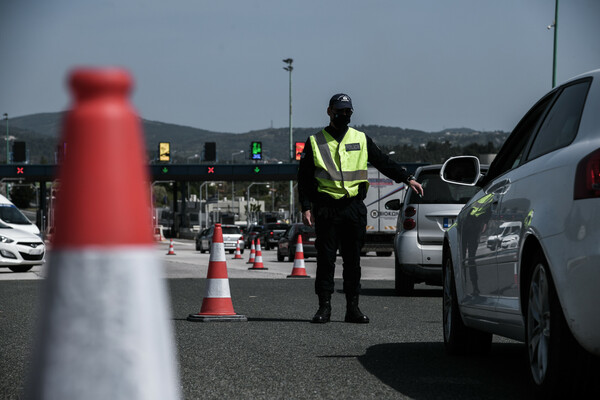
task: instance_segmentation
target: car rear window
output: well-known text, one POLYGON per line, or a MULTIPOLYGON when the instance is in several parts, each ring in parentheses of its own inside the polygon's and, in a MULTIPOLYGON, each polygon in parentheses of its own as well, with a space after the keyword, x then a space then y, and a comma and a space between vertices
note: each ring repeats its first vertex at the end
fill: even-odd
POLYGON ((286 230, 290 227, 289 226, 288 224, 282 224, 278 223, 276 224, 267 224, 265 227, 266 230, 286 230))
POLYGON ((225 234, 241 234, 241 232, 239 228, 237 227, 222 227, 222 233, 225 234))
POLYGON ((464 204, 480 189, 477 187, 452 184, 445 182, 440 178, 439 170, 422 171, 416 179, 423 186, 424 196, 421 197, 411 190, 409 190, 409 197, 407 202, 413 204, 464 204))

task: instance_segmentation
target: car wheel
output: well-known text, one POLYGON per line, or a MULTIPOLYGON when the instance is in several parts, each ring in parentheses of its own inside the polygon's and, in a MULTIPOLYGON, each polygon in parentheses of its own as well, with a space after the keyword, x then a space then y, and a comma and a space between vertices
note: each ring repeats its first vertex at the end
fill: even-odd
POLYGON ((396 295, 401 296, 411 296, 414 292, 414 278, 408 275, 403 272, 397 258, 395 260, 395 289, 396 295))
POLYGON ((290 262, 293 262, 295 259, 295 247, 290 247, 289 250, 288 258, 290 262))
POLYGON ((528 353, 530 383, 534 394, 537 398, 554 398, 558 396, 562 398, 568 398, 578 394, 585 394, 593 387, 594 363, 597 370, 597 361, 580 346, 571 333, 561 308, 548 266, 543 256, 537 254, 533 259, 528 288, 526 311, 526 341, 528 353))
POLYGON ((447 352, 452 355, 477 354, 487 354, 491 348, 492 334, 480 331, 467 327, 462 320, 459 309, 451 259, 448 256, 443 265, 443 327, 444 345, 447 352))
POLYGON ((285 260, 285 256, 284 255, 280 253, 279 248, 277 251, 277 261, 279 262, 283 262, 285 260))
POLYGON ((198 242, 196 242, 195 247, 196 251, 202 250, 201 249, 201 247, 198 242))
POLYGON ((32 269, 33 266, 29 265, 24 265, 26 266, 9 266, 9 269, 14 272, 23 273, 21 272, 26 272, 32 269))

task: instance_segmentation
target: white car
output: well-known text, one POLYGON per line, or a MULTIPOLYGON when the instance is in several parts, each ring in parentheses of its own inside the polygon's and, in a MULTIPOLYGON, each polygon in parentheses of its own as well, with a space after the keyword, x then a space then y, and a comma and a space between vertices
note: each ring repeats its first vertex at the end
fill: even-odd
POLYGON ((29 220, 13 203, 4 196, 0 194, 0 221, 9 226, 35 234, 40 236, 40 231, 38 227, 29 220))
POLYGON ((486 175, 481 175, 477 158, 466 156, 449 159, 441 169, 441 178, 448 182, 477 186, 479 190, 458 214, 456 223, 445 232, 443 258, 443 330, 445 347, 451 354, 489 351, 493 334, 526 342, 529 377, 534 394, 541 398, 600 398, 589 393, 598 374, 600 355, 600 175, 600 69, 576 77, 548 93, 525 115, 508 138, 490 166, 486 175), (501 229, 511 226, 506 237, 490 241, 501 229))
POLYGON ((0 223, 0 267, 7 267, 14 272, 28 272, 33 266, 45 263, 45 245, 39 236, 22 230, 13 228, 1 222, 0 223))
POLYGON ((417 168, 414 175, 416 180, 423 186, 424 193, 422 197, 412 190, 407 191, 403 204, 397 199, 386 202, 385 208, 395 210, 401 209, 396 225, 396 234, 394 240, 395 266, 395 291, 397 295, 406 296, 413 294, 414 284, 422 282, 431 285, 441 285, 442 279, 442 245, 445 231, 453 224, 457 215, 467 201, 476 193, 477 189, 469 186, 452 184, 443 181, 440 177, 441 165, 429 165, 417 168))

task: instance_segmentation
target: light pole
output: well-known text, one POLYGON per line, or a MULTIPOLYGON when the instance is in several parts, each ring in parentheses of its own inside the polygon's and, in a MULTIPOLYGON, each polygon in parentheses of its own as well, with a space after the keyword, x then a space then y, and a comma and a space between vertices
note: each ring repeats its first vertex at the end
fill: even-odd
POLYGON ((269 183, 259 182, 253 182, 248 186, 247 191, 247 206, 246 215, 247 227, 250 227, 250 188, 254 185, 269 185, 269 183))
POLYGON ((3 115, 5 119, 6 123, 6 164, 9 164, 9 124, 8 115, 9 114, 5 113, 3 115))
MULTIPOLYGON (((292 75, 293 65, 292 67, 293 59, 291 58, 287 58, 282 61, 288 65, 283 69, 289 72, 289 161, 291 162, 295 159, 294 154, 293 144, 292 123, 292 75)), ((289 190, 290 198, 289 202, 290 212, 290 220, 293 212, 293 182, 291 179, 289 182, 289 190)))
MULTIPOLYGON (((232 191, 232 195, 231 208, 233 213, 235 214, 234 208, 235 206, 235 197, 234 182, 236 182, 232 180, 231 183, 232 191)), ((232 153, 231 159, 232 161, 231 162, 233 165, 234 157, 234 156, 245 153, 244 152, 244 150, 239 150, 241 151, 232 153)))
POLYGON ((553 59, 552 80, 552 88, 556 87, 556 73, 557 51, 557 42, 558 20, 558 12, 559 0, 555 0, 555 17, 554 21, 551 25, 547 26, 547 29, 551 29, 554 28, 554 32, 553 55, 553 59))

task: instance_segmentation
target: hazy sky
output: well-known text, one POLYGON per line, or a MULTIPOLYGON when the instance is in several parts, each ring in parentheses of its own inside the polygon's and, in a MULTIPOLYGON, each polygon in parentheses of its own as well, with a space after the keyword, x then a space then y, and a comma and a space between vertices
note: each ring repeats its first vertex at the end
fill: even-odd
MULTIPOLYGON (((327 124, 326 108, 331 94, 345 92, 352 97, 355 109, 352 124, 373 124, 434 131, 457 126, 482 130, 511 130, 528 108, 552 86, 553 31, 545 28, 553 22, 555 0, 105 0, 1 0, 0 11, 0 113, 13 117, 36 113, 61 111, 69 107, 70 97, 65 82, 69 71, 77 66, 123 66, 133 74, 136 86, 131 100, 143 118, 216 131, 237 132, 288 126, 289 76, 282 59, 293 58, 292 88, 293 102, 293 127, 318 127, 327 124)), ((557 77, 559 83, 584 71, 600 68, 600 0, 561 0, 559 6, 557 77)))

